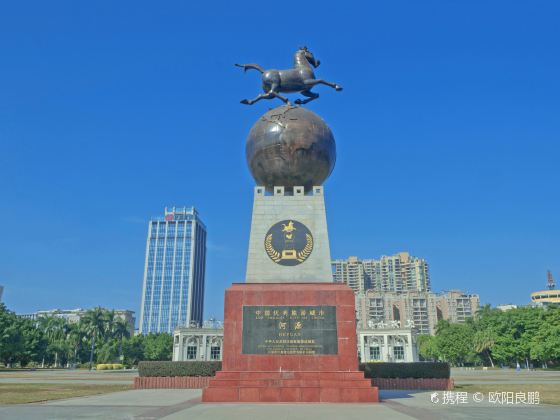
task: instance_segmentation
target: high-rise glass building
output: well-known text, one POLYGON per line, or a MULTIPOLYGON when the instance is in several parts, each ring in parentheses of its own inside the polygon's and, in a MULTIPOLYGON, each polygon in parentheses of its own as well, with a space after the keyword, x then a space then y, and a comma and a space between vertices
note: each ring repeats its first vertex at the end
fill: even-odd
POLYGON ((197 324, 202 325, 205 280, 206 240, 206 228, 193 207, 174 208, 166 208, 163 217, 153 218, 149 223, 145 262, 139 331, 144 334, 163 332, 172 333, 177 326, 197 324))

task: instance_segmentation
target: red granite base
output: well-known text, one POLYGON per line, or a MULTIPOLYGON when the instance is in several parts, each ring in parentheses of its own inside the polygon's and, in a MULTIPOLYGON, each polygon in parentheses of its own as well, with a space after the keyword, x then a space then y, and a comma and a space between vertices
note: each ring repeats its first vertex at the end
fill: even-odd
POLYGON ((372 386, 370 380, 364 378, 363 372, 357 370, 358 364, 357 355, 354 293, 347 285, 333 283, 275 284, 233 284, 226 292, 225 298, 223 359, 222 370, 216 374, 215 378, 210 379, 209 386, 203 390, 202 402, 315 402, 366 403, 378 402, 378 388, 372 386), (336 315, 338 350, 337 355, 274 355, 242 354, 243 307, 252 305, 336 306, 336 315))
POLYGON ((378 402, 378 391, 376 387, 372 387, 371 380, 365 379, 362 372, 327 372, 277 372, 263 371, 229 372, 222 371, 217 373, 216 377, 210 380, 209 387, 203 390, 203 402, 322 402, 367 403, 378 402))

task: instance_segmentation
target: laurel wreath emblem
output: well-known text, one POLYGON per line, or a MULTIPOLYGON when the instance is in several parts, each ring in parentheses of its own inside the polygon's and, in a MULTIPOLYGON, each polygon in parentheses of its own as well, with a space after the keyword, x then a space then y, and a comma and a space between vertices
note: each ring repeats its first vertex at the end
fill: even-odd
POLYGON ((280 252, 276 251, 273 246, 272 243, 272 234, 270 234, 266 236, 265 241, 265 249, 269 257, 275 262, 277 262, 281 260, 281 256, 280 252))
MULTIPOLYGON (((266 236, 265 241, 265 250, 267 254, 273 261, 277 263, 282 260, 282 254, 273 247, 272 242, 273 237, 271 233, 266 236)), ((313 249, 314 242, 312 236, 308 233, 306 233, 306 245, 302 250, 297 252, 297 259, 300 263, 305 261, 310 255, 313 249)))
POLYGON ((311 235, 307 233, 306 234, 306 245, 301 251, 297 252, 297 259, 300 263, 304 261, 308 258, 311 253, 313 249, 313 239, 311 235))

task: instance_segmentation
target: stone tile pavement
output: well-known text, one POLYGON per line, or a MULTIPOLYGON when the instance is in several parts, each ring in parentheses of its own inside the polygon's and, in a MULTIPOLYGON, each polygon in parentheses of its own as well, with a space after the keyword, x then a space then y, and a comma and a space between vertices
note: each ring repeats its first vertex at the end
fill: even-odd
POLYGON ((250 420, 254 419, 275 420, 305 420, 322 419, 363 420, 373 418, 386 420, 415 419, 421 420, 442 419, 505 419, 509 420, 524 419, 551 419, 560 417, 560 406, 496 406, 486 402, 476 404, 472 402, 461 406, 451 406, 431 403, 430 392, 396 391, 381 391, 382 402, 378 404, 202 404, 200 400, 201 390, 134 390, 34 404, 11 406, 0 406, 0 419, 28 420, 33 419, 133 419, 146 420, 150 419, 229 420, 250 420))

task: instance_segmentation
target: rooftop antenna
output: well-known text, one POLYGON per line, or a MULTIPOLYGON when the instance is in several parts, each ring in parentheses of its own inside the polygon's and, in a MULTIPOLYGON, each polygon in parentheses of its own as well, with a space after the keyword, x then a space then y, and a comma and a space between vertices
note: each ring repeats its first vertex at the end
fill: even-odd
POLYGON ((549 290, 553 290, 555 287, 555 283, 552 274, 550 270, 548 270, 547 273, 547 286, 549 290))

